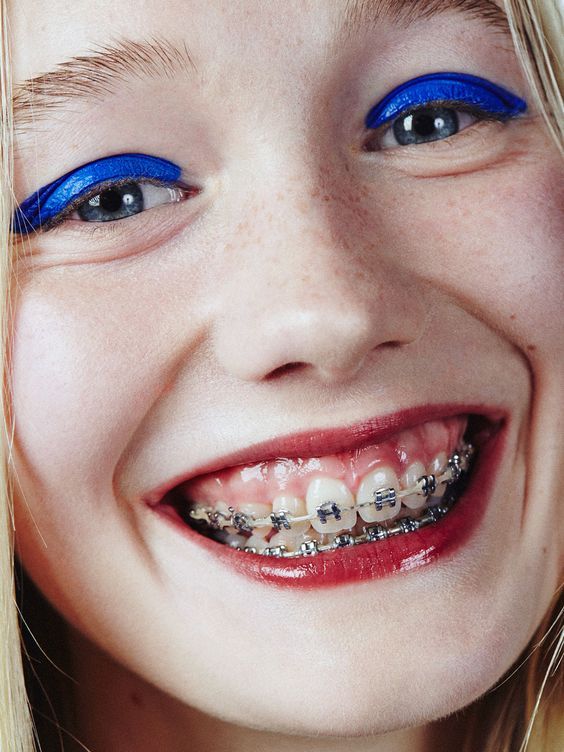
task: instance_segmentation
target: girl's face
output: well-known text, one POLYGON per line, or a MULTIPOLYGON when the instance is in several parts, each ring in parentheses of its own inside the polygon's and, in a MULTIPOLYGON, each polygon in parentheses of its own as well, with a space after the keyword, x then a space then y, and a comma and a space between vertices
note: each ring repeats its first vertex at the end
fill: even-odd
POLYGON ((559 515, 563 412, 562 249, 562 166, 518 65, 510 38, 498 25, 458 8, 422 18, 423 3, 405 3, 403 16, 384 13, 388 4, 340 2, 74 2, 27 0, 12 17, 16 83, 67 65, 17 93, 16 194, 32 227, 39 211, 47 228, 23 241, 17 270, 13 389, 16 422, 17 538, 20 556, 33 579, 72 626, 134 675, 184 704, 225 720, 286 733, 366 735, 435 719, 471 702, 495 683, 522 651, 549 605, 562 561, 559 515), (431 520, 424 495, 376 506, 377 488, 414 489, 421 474, 440 473, 463 437, 478 447, 464 486, 449 487, 458 503, 439 521, 396 536, 385 533, 403 517, 431 520), (317 517, 275 537, 295 558, 260 555, 272 527, 253 533, 257 555, 232 549, 228 541, 246 545, 249 534, 231 527, 219 543, 187 523, 194 505, 226 512, 228 506, 266 520, 273 510, 317 517), (337 531, 363 536, 363 524, 390 538, 306 557, 299 545, 332 546, 337 531), (338 516, 329 502, 364 507, 338 516))

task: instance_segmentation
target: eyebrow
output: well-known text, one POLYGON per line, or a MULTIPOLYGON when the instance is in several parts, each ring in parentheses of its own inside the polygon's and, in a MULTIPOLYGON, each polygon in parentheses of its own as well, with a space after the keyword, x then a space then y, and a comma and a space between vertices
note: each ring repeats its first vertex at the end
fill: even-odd
MULTIPOLYGON (((123 40, 116 43, 98 46, 87 54, 76 56, 58 64, 52 71, 33 77, 14 86, 13 103, 14 121, 19 130, 35 124, 51 111, 76 99, 98 98, 112 93, 117 82, 134 79, 172 78, 180 73, 193 75, 198 72, 195 63, 185 44, 177 44, 169 40, 154 38, 146 41, 123 40)), ((346 34, 354 34, 366 27, 378 26, 384 17, 405 28, 418 21, 432 18, 448 12, 456 11, 486 23, 493 29, 510 34, 506 13, 492 0, 348 0, 343 16, 342 29, 346 34)))
POLYGON ((178 45, 169 40, 155 39, 143 41, 126 40, 96 47, 88 54, 73 57, 59 64, 51 71, 29 79, 14 86, 13 105, 14 119, 19 128, 34 123, 43 116, 74 99, 96 98, 111 94, 117 82, 136 79, 172 78, 179 73, 194 75, 197 71, 195 63, 185 44, 178 45))
POLYGON ((385 16, 395 24, 406 27, 421 20, 426 20, 450 12, 457 12, 486 23, 490 28, 505 34, 510 34, 510 27, 505 11, 492 0, 348 0, 344 18, 343 29, 346 33, 353 34, 365 27, 379 24, 385 16))

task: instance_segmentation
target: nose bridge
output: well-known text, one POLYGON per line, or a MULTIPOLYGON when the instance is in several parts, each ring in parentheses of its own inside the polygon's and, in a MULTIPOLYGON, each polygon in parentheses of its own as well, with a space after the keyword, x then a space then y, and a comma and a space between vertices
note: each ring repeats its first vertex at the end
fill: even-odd
POLYGON ((235 240, 228 284, 221 290, 221 301, 214 329, 215 354, 222 368, 239 378, 251 381, 260 380, 289 365, 307 365, 323 382, 342 381, 355 376, 369 353, 383 345, 408 343, 417 338, 425 319, 422 298, 409 294, 405 273, 391 265, 383 252, 378 256, 378 246, 383 251, 387 238, 372 238, 370 245, 377 249, 368 251, 366 238, 356 225, 355 219, 319 188, 314 179, 304 179, 304 171, 296 171, 296 176, 254 199, 242 226, 247 229, 235 240), (343 218, 340 223, 335 221, 335 214, 343 218))

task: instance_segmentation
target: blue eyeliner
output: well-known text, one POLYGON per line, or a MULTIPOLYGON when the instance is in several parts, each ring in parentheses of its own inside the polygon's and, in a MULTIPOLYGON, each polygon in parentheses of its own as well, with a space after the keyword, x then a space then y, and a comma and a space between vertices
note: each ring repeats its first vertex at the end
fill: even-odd
POLYGON ((375 129, 396 117, 408 109, 420 106, 428 106, 434 102, 445 100, 477 107, 490 114, 497 115, 503 118, 514 116, 528 109, 526 102, 503 88, 487 80, 470 74, 446 72, 438 72, 417 77, 400 85, 387 95, 375 106, 370 110, 365 120, 366 128, 375 129))
POLYGON ((111 181, 115 182, 125 180, 149 180, 165 183, 173 183, 179 180, 182 170, 172 162, 156 157, 141 154, 129 153, 100 159, 71 171, 40 189, 24 200, 15 211, 12 220, 12 232, 19 234, 25 234, 40 229, 42 225, 47 225, 74 202, 89 193, 98 186, 106 186, 111 181))

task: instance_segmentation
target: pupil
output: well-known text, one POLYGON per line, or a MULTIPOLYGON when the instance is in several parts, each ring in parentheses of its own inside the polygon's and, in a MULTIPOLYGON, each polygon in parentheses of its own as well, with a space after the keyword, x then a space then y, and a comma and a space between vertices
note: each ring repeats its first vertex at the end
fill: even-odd
POLYGON ((439 106, 425 108, 425 111, 417 111, 399 118, 394 122, 393 129, 394 135, 398 143, 402 145, 423 143, 447 138, 458 132, 459 128, 458 117, 455 110, 439 106))
POLYGON ((102 209, 111 212, 116 212, 122 207, 122 194, 116 189, 108 189, 100 194, 100 205, 102 209))
POLYGON ((414 128, 421 136, 428 136, 433 134, 435 127, 440 128, 443 123, 442 119, 423 114, 421 115, 417 115, 414 119, 414 128), (438 123, 434 123, 437 119, 438 123))

